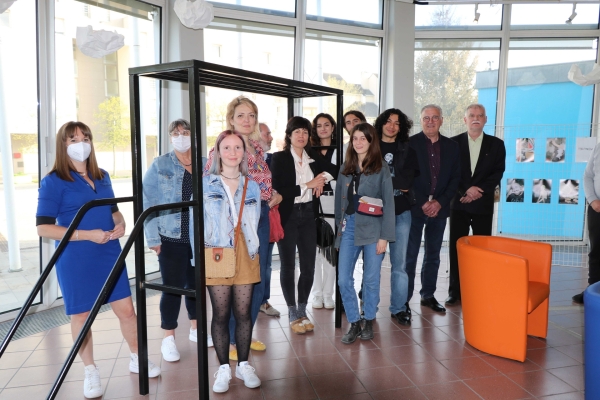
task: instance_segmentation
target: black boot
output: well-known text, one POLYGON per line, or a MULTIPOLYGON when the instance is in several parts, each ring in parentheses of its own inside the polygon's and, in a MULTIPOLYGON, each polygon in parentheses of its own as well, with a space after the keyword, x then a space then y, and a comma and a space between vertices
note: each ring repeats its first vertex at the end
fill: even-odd
POLYGON ((373 320, 365 320, 365 323, 362 330, 361 335, 361 340, 369 340, 373 338, 374 337, 373 328, 373 320))
POLYGON ((352 323, 348 332, 341 339, 342 343, 346 344, 350 344, 354 342, 361 333, 362 330, 360 320, 359 321, 352 323))

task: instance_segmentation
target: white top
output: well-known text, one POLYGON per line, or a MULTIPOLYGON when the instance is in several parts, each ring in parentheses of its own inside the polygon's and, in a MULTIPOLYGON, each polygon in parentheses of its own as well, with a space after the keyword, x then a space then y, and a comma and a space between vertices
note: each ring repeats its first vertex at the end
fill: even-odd
MULTIPOLYGON (((233 226, 236 227, 238 222, 238 213, 236 209, 234 199, 230 191, 229 187, 222 176, 218 177, 220 178, 222 182, 225 189, 225 192, 228 198, 230 206, 232 218, 233 220, 233 226)), ((240 179, 242 179, 241 177, 240 175, 240 179)))
POLYGON ((594 149, 591 157, 585 169, 583 178, 584 182, 584 186, 585 196, 589 204, 596 200, 600 199, 600 144, 597 144, 594 149))
POLYGON ((296 174, 296 184, 300 186, 301 191, 301 195, 295 197, 294 204, 304 203, 312 201, 312 189, 307 188, 306 184, 314 178, 314 175, 309 165, 311 163, 315 161, 309 157, 305 150, 303 150, 301 159, 292 148, 291 153, 294 159, 294 162, 296 174))

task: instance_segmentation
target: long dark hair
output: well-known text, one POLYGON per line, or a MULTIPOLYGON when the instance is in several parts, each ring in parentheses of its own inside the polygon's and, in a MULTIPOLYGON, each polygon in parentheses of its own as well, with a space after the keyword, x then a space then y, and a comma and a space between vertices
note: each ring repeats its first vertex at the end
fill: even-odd
POLYGON ((401 110, 393 108, 386 110, 381 114, 377 117, 375 123, 375 129, 380 139, 383 138, 382 134, 383 127, 387 122, 391 115, 397 115, 400 127, 395 141, 403 142, 407 142, 409 139, 409 132, 413 125, 413 121, 405 114, 401 110))
POLYGON ((345 160, 345 167, 342 173, 347 176, 355 173, 359 166, 358 161, 358 156, 353 146, 353 139, 357 131, 358 132, 362 132, 365 136, 370 145, 366 155, 362 163, 362 174, 367 175, 378 173, 382 168, 382 156, 379 141, 374 127, 368 123, 362 123, 356 125, 350 133, 350 144, 347 150, 345 160))
MULTIPOLYGON (((289 152, 291 149, 291 133, 297 129, 305 129, 310 135, 311 129, 311 124, 309 120, 303 117, 295 116, 290 118, 286 126, 285 132, 284 145, 284 150, 289 152)), ((310 149, 310 139, 305 146, 305 150, 308 152, 310 149)))
POLYGON ((312 124, 312 128, 310 132, 310 141, 312 146, 321 146, 320 138, 317 133, 317 123, 320 118, 324 118, 328 119, 332 126, 332 144, 333 144, 336 131, 336 123, 334 119, 330 114, 324 113, 319 113, 313 120, 312 124))

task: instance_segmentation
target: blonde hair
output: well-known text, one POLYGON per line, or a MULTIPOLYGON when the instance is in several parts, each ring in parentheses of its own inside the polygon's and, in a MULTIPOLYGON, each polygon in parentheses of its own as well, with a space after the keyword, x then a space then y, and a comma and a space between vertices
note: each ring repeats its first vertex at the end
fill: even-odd
POLYGON ((56 137, 56 157, 54 165, 49 174, 55 171, 59 178, 68 181, 75 181, 69 171, 77 171, 68 155, 66 147, 67 140, 75 136, 77 128, 81 129, 82 134, 90 140, 91 150, 90 154, 86 162, 86 168, 93 180, 99 180, 103 178, 103 174, 98 166, 95 154, 92 134, 90 129, 85 123, 70 121, 61 126, 58 131, 56 137))
POLYGON ((249 138, 257 141, 260 140, 260 129, 258 119, 258 108, 254 102, 248 98, 244 96, 238 96, 231 101, 227 106, 227 111, 226 115, 227 125, 228 129, 233 131, 235 130, 231 122, 233 119, 235 110, 238 106, 243 104, 246 105, 252 109, 255 115, 255 119, 256 121, 255 125, 254 130, 249 136, 249 138))

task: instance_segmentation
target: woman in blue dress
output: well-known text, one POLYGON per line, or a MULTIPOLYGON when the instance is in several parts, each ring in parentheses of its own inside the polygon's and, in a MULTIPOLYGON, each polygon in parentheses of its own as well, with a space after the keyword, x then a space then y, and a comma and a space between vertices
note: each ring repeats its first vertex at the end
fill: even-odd
MULTIPOLYGON (((91 200, 115 197, 108 174, 98 167, 92 141, 92 133, 88 126, 80 122, 68 122, 59 129, 56 139, 56 161, 51 171, 40 183, 36 221, 38 234, 42 237, 60 241, 77 212, 83 205, 91 200)), ((56 270, 64 301, 66 314, 71 316, 71 330, 73 338, 77 337, 121 250, 119 239, 125 234, 125 220, 115 204, 91 208, 85 215, 56 263, 56 270)), ((107 299, 119 320, 121 330, 130 350, 129 371, 139 373, 136 317, 132 302, 126 268, 124 266, 120 277, 107 299)), ((103 393, 98 368, 94 362, 92 334, 90 330, 79 352, 85 368, 84 393, 85 398, 101 397, 103 393)), ((158 377, 161 369, 149 360, 149 377, 158 377)))

